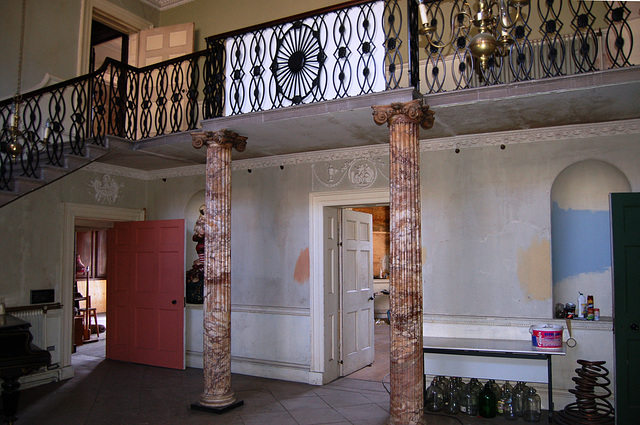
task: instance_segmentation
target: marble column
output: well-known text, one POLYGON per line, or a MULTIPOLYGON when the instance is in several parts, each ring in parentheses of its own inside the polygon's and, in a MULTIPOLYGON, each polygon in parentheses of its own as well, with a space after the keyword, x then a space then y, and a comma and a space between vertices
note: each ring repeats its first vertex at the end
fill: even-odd
POLYGON ((236 399, 231 388, 231 354, 230 350, 231 338, 231 293, 230 289, 231 261, 230 238, 231 166, 230 168, 232 147, 241 152, 246 148, 246 138, 227 130, 192 133, 192 143, 195 148, 199 148, 206 144, 207 152, 206 168, 205 221, 204 297, 203 309, 204 323, 204 343, 203 356, 204 390, 198 403, 192 405, 193 409, 210 411, 221 413, 244 403, 236 399))
POLYGON ((372 107, 374 120, 379 125, 387 123, 390 133, 390 293, 391 346, 390 351, 390 425, 403 425, 424 424, 423 377, 424 372, 423 353, 423 298, 422 287, 420 174, 419 165, 419 126, 427 129, 433 126, 433 113, 417 99, 411 102, 372 107))

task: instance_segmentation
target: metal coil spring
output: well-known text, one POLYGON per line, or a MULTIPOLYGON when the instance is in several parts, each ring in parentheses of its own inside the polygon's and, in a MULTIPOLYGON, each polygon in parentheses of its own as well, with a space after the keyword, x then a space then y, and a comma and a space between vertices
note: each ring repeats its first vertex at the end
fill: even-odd
POLYGON ((577 384, 575 388, 568 391, 576 396, 576 402, 568 405, 554 417, 556 423, 569 425, 578 424, 613 424, 615 416, 613 407, 606 399, 612 394, 608 387, 611 381, 607 376, 609 372, 604 366, 605 361, 600 361, 592 362, 584 360, 576 361, 583 367, 575 370, 578 376, 571 379, 577 384), (598 387, 598 393, 595 392, 598 387))

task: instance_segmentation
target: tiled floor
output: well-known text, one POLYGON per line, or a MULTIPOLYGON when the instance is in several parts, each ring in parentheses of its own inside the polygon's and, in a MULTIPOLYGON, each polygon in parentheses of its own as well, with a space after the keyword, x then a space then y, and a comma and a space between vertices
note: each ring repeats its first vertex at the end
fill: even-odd
MULTIPOLYGON (((181 371, 120 362, 104 359, 104 351, 100 357, 99 342, 86 346, 72 357, 76 377, 66 381, 23 390, 17 425, 84 425, 155 424, 272 425, 352 424, 367 425, 386 424, 389 416, 389 396, 378 374, 388 371, 374 369, 376 363, 382 363, 377 357, 373 366, 324 386, 318 386, 238 375, 232 375, 232 387, 238 399, 244 400, 244 405, 221 415, 192 410, 189 405, 198 401, 202 390, 203 376, 202 370, 191 368, 181 371)), ((464 416, 448 417, 427 415, 428 425, 473 424, 513 424, 503 419, 487 419, 464 416)), ((377 328, 379 338, 389 328, 377 328)))

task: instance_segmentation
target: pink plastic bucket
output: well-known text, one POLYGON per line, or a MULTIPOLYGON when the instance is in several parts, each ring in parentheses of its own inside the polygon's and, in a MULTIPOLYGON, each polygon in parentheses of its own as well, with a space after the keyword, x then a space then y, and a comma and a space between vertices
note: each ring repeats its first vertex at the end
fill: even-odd
POLYGON ((540 325, 532 325, 529 330, 532 337, 532 346, 543 349, 556 349, 562 347, 562 341, 563 327, 549 324, 544 324, 540 325))

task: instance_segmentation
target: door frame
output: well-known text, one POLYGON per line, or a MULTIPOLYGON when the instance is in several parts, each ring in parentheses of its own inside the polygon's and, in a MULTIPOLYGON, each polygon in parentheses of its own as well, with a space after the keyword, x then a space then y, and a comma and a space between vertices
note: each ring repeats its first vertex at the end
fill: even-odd
POLYGON ((77 62, 77 76, 88 73, 89 65, 91 41, 91 21, 95 20, 125 34, 129 35, 137 33, 144 29, 153 28, 153 23, 142 18, 106 0, 82 0, 81 11, 81 20, 79 30, 78 57, 77 62))
POLYGON ((63 244, 62 255, 60 299, 63 305, 61 334, 61 358, 62 366, 71 366, 73 319, 73 282, 75 274, 75 218, 83 218, 110 221, 144 221, 146 217, 145 209, 131 209, 110 207, 99 205, 88 205, 72 203, 64 203, 63 244))
POLYGON ((324 355, 324 255, 323 250, 324 236, 324 207, 340 207, 358 204, 390 203, 389 187, 375 189, 311 193, 309 197, 310 224, 309 229, 310 253, 311 265, 310 288, 311 354, 309 377, 309 384, 320 385, 329 381, 331 377, 325 377, 325 364, 327 360, 324 355))

